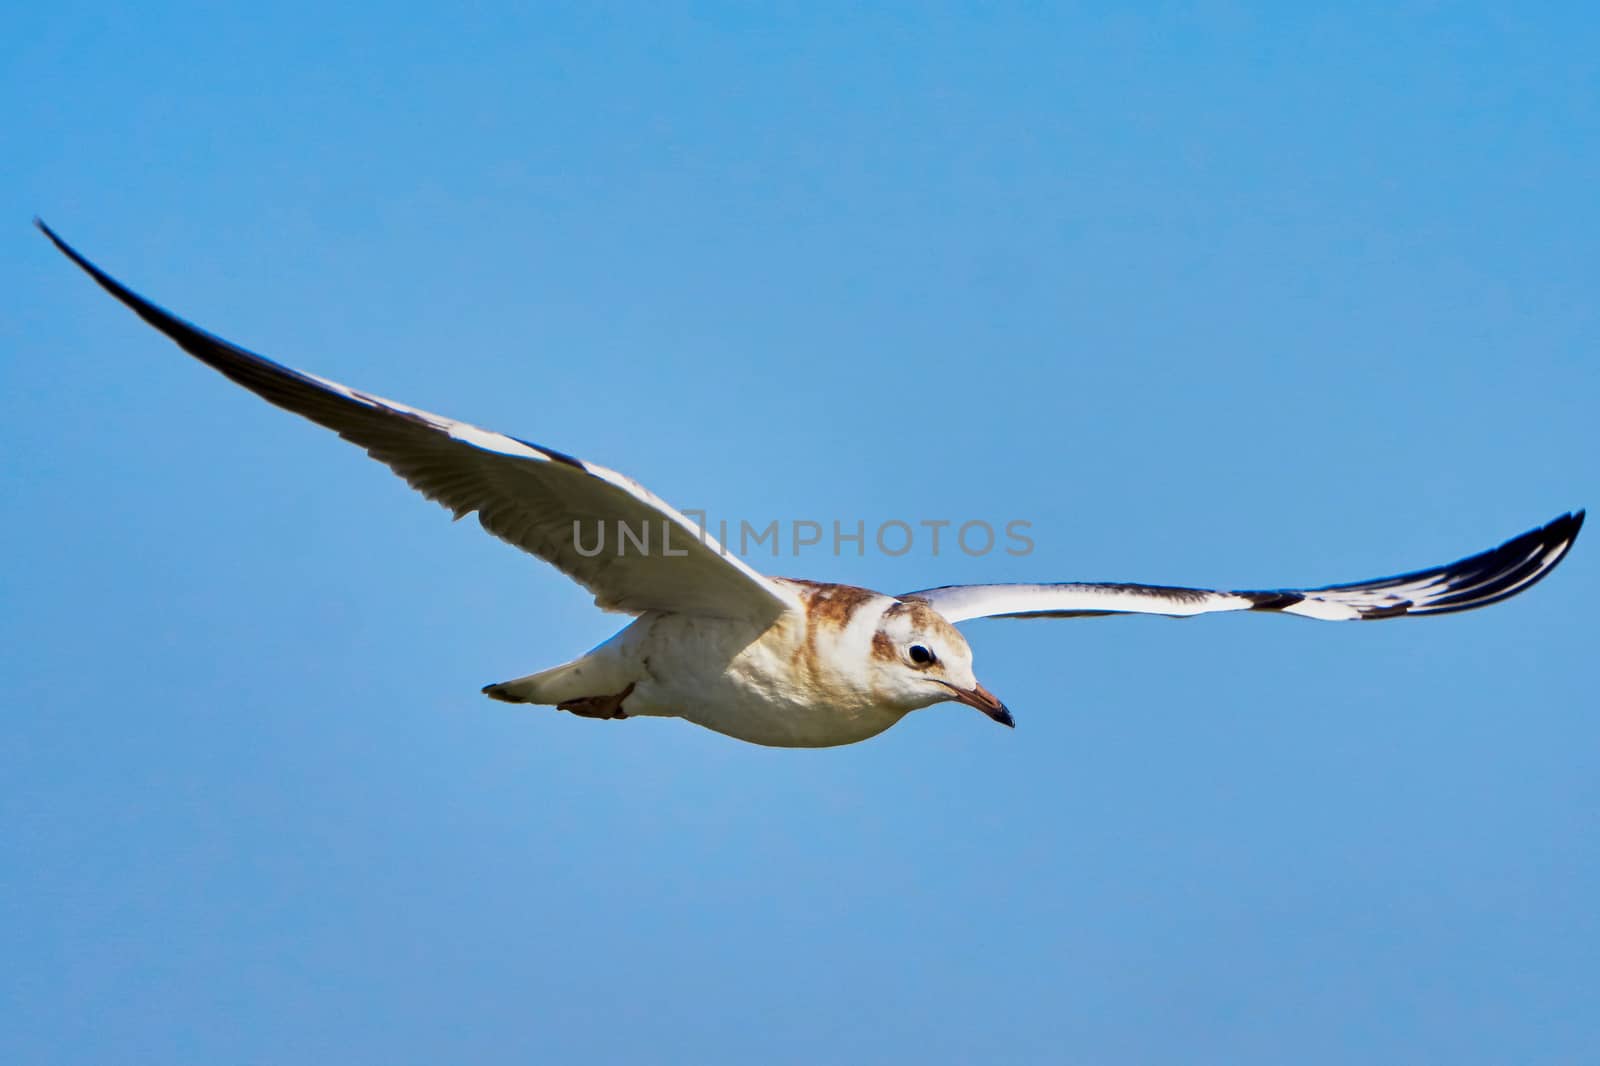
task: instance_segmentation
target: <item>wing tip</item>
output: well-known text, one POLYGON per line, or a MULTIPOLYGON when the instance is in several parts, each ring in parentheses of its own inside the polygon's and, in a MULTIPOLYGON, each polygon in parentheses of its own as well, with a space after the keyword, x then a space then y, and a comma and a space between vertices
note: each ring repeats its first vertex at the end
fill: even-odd
POLYGON ((84 258, 38 215, 35 215, 32 220, 34 226, 62 253, 79 265, 89 269, 84 258))
POLYGON ((1459 576, 1471 575, 1474 566, 1494 565, 1441 596, 1424 600, 1407 613, 1442 614, 1488 606, 1526 591, 1546 578, 1565 558, 1573 546, 1585 520, 1586 510, 1582 508, 1560 515, 1541 526, 1511 539, 1498 547, 1446 567, 1447 574, 1453 571, 1459 576))
POLYGON ((1586 517, 1586 509, 1580 508, 1572 512, 1564 513, 1537 529, 1524 536, 1549 550, 1555 549, 1559 552, 1540 568, 1542 572, 1547 572, 1560 562, 1575 543, 1586 517))
POLYGON ((40 216, 34 216, 34 225, 59 251, 107 292, 157 328, 170 334, 169 325, 175 324, 194 330, 198 329, 140 296, 112 277, 77 250, 58 234, 40 216))
POLYGON ((39 216, 34 215, 33 224, 61 253, 105 286, 107 279, 102 272, 64 239, 39 216))

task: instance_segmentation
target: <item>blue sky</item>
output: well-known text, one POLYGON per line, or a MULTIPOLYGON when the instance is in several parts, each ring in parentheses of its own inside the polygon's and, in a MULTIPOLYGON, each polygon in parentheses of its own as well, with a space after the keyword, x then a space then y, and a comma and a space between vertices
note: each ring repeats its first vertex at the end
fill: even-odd
POLYGON ((595 722, 484 701, 477 686, 570 658, 618 626, 561 576, 423 502, 361 453, 201 369, 87 283, 28 227, 35 212, 141 292, 243 344, 354 385, 620 467, 675 503, 739 519, 1031 521, 1032 554, 767 558, 768 569, 898 591, 954 581, 1103 579, 1257 587, 1358 579, 1460 557, 1599 498, 1600 20, 1587 5, 1143 5, 468 5, 456 9, 158 4, 17 10, 6 34, 0 404, 6 430, 0 770, 0 1058, 8 1062, 1137 1062, 1582 1061, 1600 1040, 1600 785, 1593 618, 1600 555, 1586 538, 1545 585, 1486 612, 1362 627, 1257 617, 972 624, 979 676, 1016 711, 1014 733, 950 704, 860 746, 826 751, 765 751, 672 721, 595 722))

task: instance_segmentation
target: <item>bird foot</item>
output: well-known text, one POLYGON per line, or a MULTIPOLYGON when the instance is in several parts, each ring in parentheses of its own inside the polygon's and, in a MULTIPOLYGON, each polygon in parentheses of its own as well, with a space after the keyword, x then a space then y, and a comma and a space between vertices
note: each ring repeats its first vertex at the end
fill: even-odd
POLYGON ((557 704, 557 709, 566 711, 582 717, 601 719, 623 719, 629 716, 622 709, 623 701, 634 691, 634 684, 630 683, 626 688, 619 693, 610 695, 578 698, 557 704))

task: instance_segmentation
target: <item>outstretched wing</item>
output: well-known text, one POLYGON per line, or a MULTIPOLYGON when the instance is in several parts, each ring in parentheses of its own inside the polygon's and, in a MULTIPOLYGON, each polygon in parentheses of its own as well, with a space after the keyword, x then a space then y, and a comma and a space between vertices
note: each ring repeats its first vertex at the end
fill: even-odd
POLYGON ((983 617, 1078 617, 1130 613, 1183 617, 1214 612, 1268 611, 1326 620, 1369 620, 1411 615, 1442 614, 1485 606, 1519 593, 1539 581, 1567 554, 1583 523, 1584 511, 1560 517, 1488 551, 1445 565, 1387 578, 1303 590, 1241 591, 1232 592, 1138 584, 1005 584, 948 586, 912 593, 900 598, 927 603, 952 623, 983 617))
POLYGON ((798 605, 795 598, 733 556, 687 518, 641 486, 617 472, 544 447, 397 403, 283 366, 212 335, 154 305, 111 278, 36 219, 45 235, 104 289, 205 364, 272 403, 333 430, 391 468, 417 490, 451 510, 457 518, 475 512, 486 531, 550 563, 593 593, 602 608, 634 613, 653 610, 767 621, 798 605))

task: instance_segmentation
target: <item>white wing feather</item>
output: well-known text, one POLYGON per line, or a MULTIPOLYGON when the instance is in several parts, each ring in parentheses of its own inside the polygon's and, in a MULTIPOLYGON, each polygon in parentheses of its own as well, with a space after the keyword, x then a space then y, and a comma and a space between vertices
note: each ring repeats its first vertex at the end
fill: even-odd
POLYGON ((1235 592, 1165 586, 1111 583, 964 585, 923 590, 901 597, 926 602, 952 623, 983 617, 1078 617, 1129 613, 1183 617, 1216 612, 1243 611, 1275 612, 1323 620, 1370 620, 1413 615, 1442 614, 1485 606, 1526 590, 1546 575, 1567 554, 1583 523, 1584 511, 1565 515, 1490 550, 1446 565, 1381 579, 1309 589, 1235 592))
POLYGON ((38 222, 55 245, 112 295, 199 360, 268 401, 333 430, 391 468, 420 493, 450 509, 457 518, 475 512, 486 531, 550 563, 592 592, 602 608, 635 613, 652 610, 767 621, 799 606, 796 597, 725 551, 693 522, 635 482, 614 471, 544 447, 378 397, 276 363, 208 333, 154 305, 110 277, 38 222), (649 551, 618 543, 618 522, 649 539, 649 551), (593 552, 602 525, 607 539, 603 550, 593 552), (577 538, 580 527, 585 551, 580 551, 577 538))

